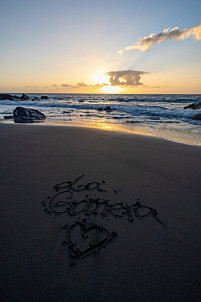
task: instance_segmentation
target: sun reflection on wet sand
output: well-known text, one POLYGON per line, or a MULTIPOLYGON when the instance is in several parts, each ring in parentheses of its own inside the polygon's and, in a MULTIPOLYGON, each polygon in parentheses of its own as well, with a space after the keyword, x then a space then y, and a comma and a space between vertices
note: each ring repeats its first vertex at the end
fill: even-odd
POLYGON ((129 125, 125 125, 115 124, 103 122, 100 123, 96 122, 78 122, 74 121, 68 122, 53 121, 55 122, 49 121, 44 121, 46 122, 42 125, 57 126, 82 127, 99 129, 101 130, 112 131, 123 132, 136 134, 150 136, 157 136, 152 133, 145 127, 133 126, 129 125))
MULTIPOLYGON (((173 142, 196 146, 201 146, 200 135, 195 134, 191 137, 184 133, 180 133, 168 130, 168 129, 164 130, 160 129, 152 129, 151 127, 131 125, 127 124, 115 124, 103 122, 91 122, 65 121, 53 120, 55 121, 47 120, 42 123, 32 123, 31 126, 53 126, 82 127, 87 128, 98 129, 108 131, 112 131, 121 132, 140 135, 156 137, 167 140, 173 142)), ((12 120, 1 120, 0 122, 3 124, 14 124, 12 120)), ((31 124, 15 124, 16 126, 21 125, 28 126, 31 124)))

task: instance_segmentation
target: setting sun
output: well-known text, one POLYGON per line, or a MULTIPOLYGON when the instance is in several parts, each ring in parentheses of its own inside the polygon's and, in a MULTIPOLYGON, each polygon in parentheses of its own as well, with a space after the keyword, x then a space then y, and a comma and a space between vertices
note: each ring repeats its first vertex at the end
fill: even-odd
POLYGON ((103 74, 97 74, 94 78, 94 82, 98 84, 102 84, 104 86, 100 89, 105 93, 117 93, 121 91, 123 89, 118 86, 111 86, 110 80, 110 76, 107 75, 102 73, 103 74))
POLYGON ((95 82, 99 84, 108 84, 109 86, 110 82, 109 81, 110 77, 106 75, 102 74, 98 74, 100 75, 96 75, 94 79, 95 82))
POLYGON ((117 93, 121 91, 123 89, 118 86, 105 86, 101 88, 103 89, 102 90, 106 93, 117 93))

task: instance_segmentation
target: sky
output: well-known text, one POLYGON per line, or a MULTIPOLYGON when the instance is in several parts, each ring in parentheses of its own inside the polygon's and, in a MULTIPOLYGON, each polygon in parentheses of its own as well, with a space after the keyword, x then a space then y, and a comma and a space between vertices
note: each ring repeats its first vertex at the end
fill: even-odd
POLYGON ((84 0, 55 0, 0 0, 0 93, 20 93, 24 92, 47 93, 124 93, 133 94, 149 93, 153 94, 168 93, 193 93, 197 94, 201 93, 201 0, 183 0, 170 1, 156 0, 84 0))

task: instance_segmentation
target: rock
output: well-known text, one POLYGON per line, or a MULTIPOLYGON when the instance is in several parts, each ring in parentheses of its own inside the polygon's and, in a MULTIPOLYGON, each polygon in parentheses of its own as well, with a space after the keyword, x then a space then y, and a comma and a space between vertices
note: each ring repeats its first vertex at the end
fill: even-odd
POLYGON ((49 99, 49 97, 47 96, 41 96, 41 99, 49 99))
POLYGON ((73 110, 69 110, 71 111, 63 111, 63 113, 68 113, 69 114, 73 112, 73 110))
POLYGON ((191 119, 196 120, 201 120, 201 113, 196 115, 191 119))
POLYGON ((20 100, 24 101, 25 100, 29 100, 29 97, 27 95, 23 94, 22 95, 20 98, 20 100))
POLYGON ((29 100, 29 97, 26 95, 24 94, 23 93, 21 97, 15 95, 5 94, 0 94, 0 100, 18 100, 16 99, 24 101, 25 100, 29 100))
POLYGON ((44 114, 37 110, 28 108, 20 107, 16 107, 16 108, 13 112, 13 116, 15 124, 16 123, 30 123, 35 122, 42 121, 47 117, 44 114))
POLYGON ((4 119, 13 119, 13 116, 4 116, 4 119))
POLYGON ((100 111, 104 111, 103 110, 107 111, 111 111, 112 110, 110 106, 106 106, 104 109, 101 107, 96 110, 100 111))
POLYGON ((15 95, 14 96, 9 94, 0 94, 0 100, 14 100, 19 99, 21 98, 15 95))
POLYGON ((107 106, 103 109, 106 111, 111 111, 112 110, 110 106, 107 106))
POLYGON ((189 105, 183 108, 186 109, 201 109, 201 102, 197 103, 194 103, 189 105))
POLYGON ((31 100, 34 101, 39 101, 39 98, 37 97, 35 97, 31 100))

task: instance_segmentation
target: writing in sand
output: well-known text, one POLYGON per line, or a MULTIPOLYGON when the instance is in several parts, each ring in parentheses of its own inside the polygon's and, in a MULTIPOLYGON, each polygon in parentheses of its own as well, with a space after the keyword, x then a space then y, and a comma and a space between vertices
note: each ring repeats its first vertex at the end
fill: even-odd
POLYGON ((125 216, 127 217, 128 221, 132 222, 134 216, 140 219, 150 216, 154 218, 154 219, 161 224, 165 224, 158 218, 158 214, 156 210, 146 205, 142 205, 139 201, 139 199, 133 204, 129 205, 125 202, 119 202, 112 205, 109 199, 99 198, 90 198, 87 194, 83 200, 83 198, 79 199, 74 199, 74 192, 80 192, 87 191, 108 192, 101 187, 101 183, 95 181, 85 184, 77 184, 84 176, 84 174, 73 181, 69 181, 58 184, 55 185, 54 190, 62 192, 57 193, 51 197, 47 197, 47 201, 43 201, 43 206, 45 207, 45 211, 49 214, 53 214, 57 215, 68 214, 72 216, 83 214, 88 215, 86 216, 101 214, 104 218, 110 215, 116 218, 119 218, 125 216))
MULTIPOLYGON (((104 198, 100 198, 101 193, 108 192, 103 187, 106 181, 99 182, 95 181, 84 184, 80 184, 80 182, 84 176, 83 174, 72 181, 71 180, 57 184, 54 187, 55 194, 51 197, 49 196, 44 200, 42 202, 44 209, 49 215, 55 215, 55 216, 67 214, 72 217, 77 216, 78 220, 69 225, 65 224, 62 228, 66 230, 66 236, 63 244, 68 245, 68 251, 70 256, 77 260, 100 250, 103 247, 114 238, 118 234, 115 232, 110 232, 104 227, 95 223, 88 222, 84 219, 80 220, 80 216, 83 215, 87 216, 88 218, 92 215, 101 215, 101 217, 111 217, 119 218, 126 217, 129 222, 133 222, 134 218, 143 219, 151 216, 155 221, 164 226, 166 225, 158 218, 158 214, 156 210, 149 206, 141 204, 138 198, 134 203, 130 204, 124 201, 124 202, 111 203, 110 199, 104 198), (95 234, 96 240, 89 240, 87 248, 81 248, 80 240, 91 236, 95 234), (79 229, 79 238, 75 240, 73 235, 78 227, 79 229), (89 196, 91 192, 98 194, 98 198, 89 196), (81 191, 85 196, 80 197, 81 191)), ((119 190, 114 190, 115 195, 119 190)), ((74 262, 70 264, 76 264, 74 262)))

